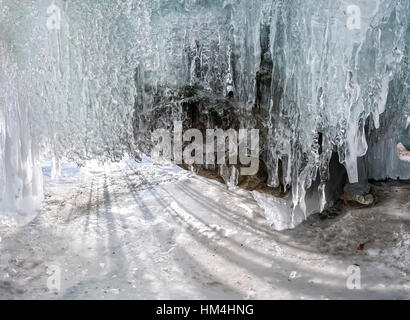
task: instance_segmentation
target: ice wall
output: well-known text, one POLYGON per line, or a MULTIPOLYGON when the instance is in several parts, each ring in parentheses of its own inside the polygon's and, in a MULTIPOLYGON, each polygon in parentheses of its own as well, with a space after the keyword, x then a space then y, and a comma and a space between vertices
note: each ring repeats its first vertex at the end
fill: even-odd
POLYGON ((19 87, 21 76, 18 68, 4 44, 0 43, 0 166, 0 224, 19 224, 28 222, 34 215, 42 200, 43 195, 42 182, 42 173, 39 164, 39 156, 37 147, 31 135, 30 110, 30 97, 24 94, 26 88, 19 87))
POLYGON ((40 162, 40 135, 38 130, 48 123, 43 115, 42 94, 40 88, 44 85, 39 78, 38 66, 46 62, 37 48, 47 48, 42 38, 33 36, 38 27, 33 16, 39 11, 35 3, 7 2, 3 0, 0 4, 0 158, 0 224, 14 225, 28 223, 35 215, 43 198, 43 183, 40 162))
POLYGON ((133 154, 133 135, 132 124, 134 105, 134 71, 137 64, 136 53, 143 49, 137 44, 144 39, 139 32, 142 19, 138 17, 140 7, 130 2, 96 1, 21 1, 5 0, 0 3, 0 76, 0 219, 14 220, 18 223, 25 222, 19 216, 33 216, 42 197, 42 177, 39 167, 39 154, 44 159, 52 159, 54 164, 52 172, 55 178, 59 175, 59 162, 64 158, 80 162, 92 158, 103 160, 119 160, 126 153, 133 154))
MULTIPOLYGON (((138 72, 139 100, 137 116, 143 114, 148 123, 151 115, 165 106, 174 104, 175 116, 182 112, 179 104, 175 100, 175 87, 189 85, 213 95, 226 96, 228 90, 232 90, 237 108, 267 115, 261 122, 260 129, 267 130, 261 157, 267 164, 270 175, 268 182, 273 188, 282 183, 292 191, 292 202, 285 214, 292 214, 288 228, 311 212, 324 209, 327 204, 326 197, 329 179, 329 163, 334 151, 338 153, 340 162, 344 164, 351 184, 359 181, 359 175, 368 178, 409 178, 408 165, 399 164, 393 153, 398 133, 397 117, 380 120, 386 109, 404 119, 409 107, 409 32, 410 2, 406 0, 359 0, 350 2, 334 0, 216 1, 160 1, 153 5, 150 26, 155 30, 150 63, 144 64, 138 72), (308 189, 316 187, 320 197, 316 205, 307 208, 305 197, 308 189), (365 156, 368 150, 368 140, 372 143, 371 152, 364 173, 358 169, 357 159, 365 156), (319 178, 319 185, 312 185, 319 178)), ((256 120, 242 119, 242 127, 256 126, 256 120)), ((164 114, 162 122, 167 123, 168 114, 164 114)))
MULTIPOLYGON (((270 42, 273 59, 273 89, 271 96, 274 101, 270 106, 271 122, 270 148, 274 165, 276 158, 280 158, 287 166, 285 179, 292 187, 294 210, 298 207, 305 211, 304 194, 318 174, 322 183, 318 191, 323 192, 320 207, 323 209, 325 184, 329 178, 328 166, 332 151, 337 150, 340 160, 345 166, 351 183, 358 182, 357 158, 365 155, 368 148, 365 131, 366 121, 370 116, 370 127, 377 129, 380 125, 380 116, 385 110, 391 82, 403 67, 408 74, 409 17, 410 1, 354 1, 356 14, 360 8, 360 25, 352 26, 350 4, 343 1, 278 1, 273 5, 272 12, 270 42), (319 146, 319 132, 322 142, 319 146), (280 99, 274 97, 279 93, 280 99)), ((401 103, 390 105, 399 113, 403 113, 409 102, 408 90, 397 93, 402 96, 401 103)), ((385 160, 382 166, 392 166, 388 154, 390 149, 380 150, 385 160)), ((273 185, 278 180, 273 173, 272 178, 273 185)), ((408 78, 404 88, 408 87, 408 78)))

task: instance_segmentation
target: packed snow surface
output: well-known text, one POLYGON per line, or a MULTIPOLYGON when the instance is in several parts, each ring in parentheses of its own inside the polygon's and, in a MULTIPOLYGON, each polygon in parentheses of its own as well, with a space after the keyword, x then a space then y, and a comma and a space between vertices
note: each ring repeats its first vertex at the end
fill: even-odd
POLYGON ((17 227, 1 226, 0 231, 0 299, 126 299, 327 299, 410 298, 410 186, 390 184, 376 186, 379 203, 371 208, 346 208, 334 220, 321 220, 315 214, 296 229, 279 232, 273 230, 250 193, 237 190, 229 190, 226 186, 170 165, 157 166, 145 159, 139 164, 129 160, 114 164, 100 165, 96 162, 88 162, 82 169, 68 163, 62 166, 62 176, 56 181, 50 179, 50 164, 44 163, 43 170, 45 181, 45 202, 37 217, 29 225, 17 227), (361 289, 347 290, 348 268, 353 265, 359 266, 361 273, 361 289), (60 290, 48 288, 49 278, 61 274, 60 290))

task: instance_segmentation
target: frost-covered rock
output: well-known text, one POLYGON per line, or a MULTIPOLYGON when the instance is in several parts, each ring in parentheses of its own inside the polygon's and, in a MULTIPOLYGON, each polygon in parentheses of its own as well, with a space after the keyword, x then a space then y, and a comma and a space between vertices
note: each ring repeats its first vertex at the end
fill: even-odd
POLYGON ((374 198, 372 194, 371 193, 371 188, 369 184, 367 183, 356 183, 354 184, 347 184, 344 188, 344 194, 342 195, 342 199, 343 199, 345 203, 352 202, 358 203, 362 205, 370 205, 374 203, 374 198))

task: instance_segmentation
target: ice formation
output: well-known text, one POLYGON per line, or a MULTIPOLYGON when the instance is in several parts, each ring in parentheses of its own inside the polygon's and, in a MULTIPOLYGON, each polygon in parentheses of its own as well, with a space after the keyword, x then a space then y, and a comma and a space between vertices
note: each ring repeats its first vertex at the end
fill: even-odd
MULTIPOLYGON (((291 192, 290 221, 285 227, 292 227, 311 211, 305 199, 309 189, 316 188, 316 207, 323 211, 327 200, 330 161, 335 151, 346 168, 350 183, 358 182, 362 176, 372 179, 410 178, 409 163, 402 163, 395 152, 397 139, 409 114, 410 1, 406 0, 293 0, 139 0, 107 1, 59 0, 21 1, 5 0, 0 3, 0 46, 1 50, 0 91, 0 203, 2 208, 41 194, 37 162, 38 151, 54 159, 53 176, 59 176, 59 160, 65 157, 79 162, 92 158, 119 160, 125 153, 134 154, 147 140, 151 122, 161 123, 165 129, 175 120, 184 120, 184 103, 193 96, 188 92, 195 89, 197 102, 202 103, 228 98, 235 107, 241 128, 259 127, 263 133, 261 159, 266 165, 269 175, 268 185, 275 187, 282 183, 291 192)), ((269 201, 260 201, 261 205, 269 206, 269 201)))
POLYGON ((37 207, 41 201, 43 196, 42 183, 42 175, 38 160, 38 149, 35 138, 31 137, 30 110, 30 98, 20 85, 19 80, 22 76, 19 71, 20 71, 5 47, 0 44, 0 64, 2 68, 0 70, 0 222, 5 224, 24 223, 30 220, 33 214, 33 208, 37 207))

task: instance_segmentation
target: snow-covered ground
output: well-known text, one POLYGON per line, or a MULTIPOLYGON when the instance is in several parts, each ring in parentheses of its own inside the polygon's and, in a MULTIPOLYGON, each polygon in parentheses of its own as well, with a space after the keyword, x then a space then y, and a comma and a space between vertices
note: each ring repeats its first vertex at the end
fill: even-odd
POLYGON ((329 299, 410 298, 410 185, 378 185, 376 195, 379 202, 372 208, 345 208, 337 218, 324 220, 314 215, 296 229, 278 232, 272 229, 249 192, 228 189, 220 183, 200 177, 172 166, 158 166, 146 161, 139 165, 129 160, 116 164, 97 167, 94 163, 80 169, 65 164, 63 175, 56 183, 48 179, 49 167, 44 167, 46 197, 43 209, 31 223, 23 227, 0 227, 0 298, 5 299, 227 299, 329 299), (352 264, 360 267, 361 289, 349 290, 346 285, 349 274, 347 270, 352 264), (58 281, 53 284, 52 279, 61 279, 59 291, 51 289, 58 286, 58 281))

